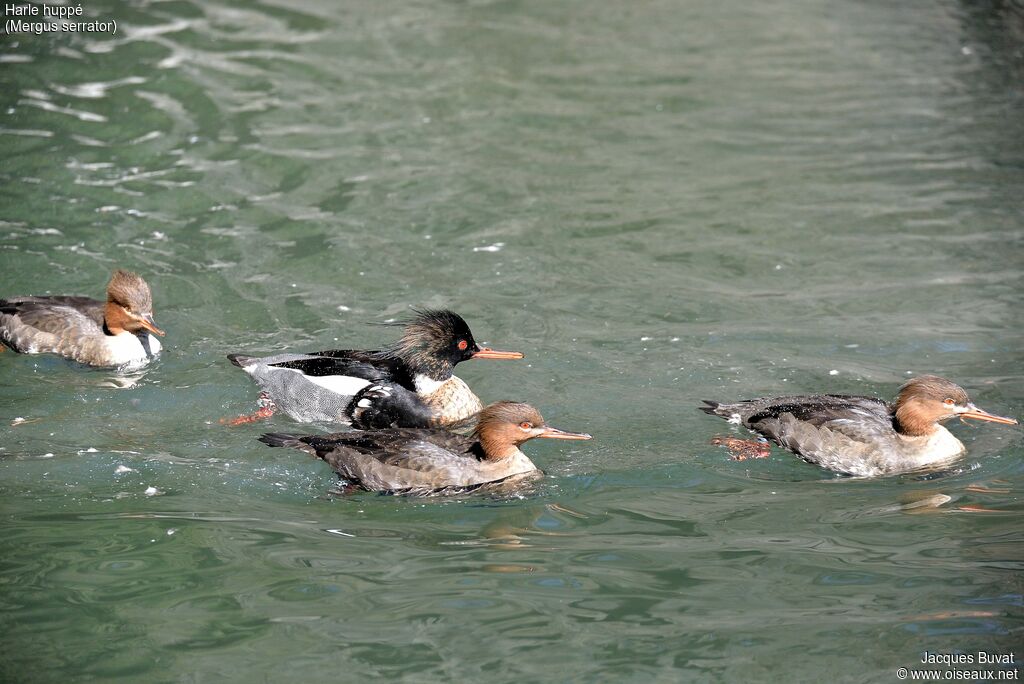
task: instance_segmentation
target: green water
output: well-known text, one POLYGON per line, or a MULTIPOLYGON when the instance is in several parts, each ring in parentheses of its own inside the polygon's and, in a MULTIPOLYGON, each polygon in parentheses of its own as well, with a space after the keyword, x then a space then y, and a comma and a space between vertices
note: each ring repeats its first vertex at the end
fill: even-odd
POLYGON ((733 428, 694 409, 699 400, 827 390, 890 396, 908 374, 936 372, 962 383, 981 407, 1003 415, 1024 415, 1021 291, 1024 238, 1024 10, 1018 2, 540 2, 224 2, 87 2, 83 18, 117 20, 117 34, 3 35, 0 44, 0 295, 52 292, 99 295, 113 267, 139 270, 153 286, 157 323, 168 331, 163 357, 130 380, 47 357, 0 353, 0 681, 196 682, 443 681, 548 682, 800 681, 891 682, 925 652, 1013 652, 1022 659, 1024 442, 1020 427, 951 425, 970 452, 952 471, 931 479, 839 480, 778 450, 768 461, 733 462, 708 440, 733 428), (486 401, 515 398, 537 404, 552 425, 595 434, 592 443, 531 443, 526 450, 548 475, 528 498, 433 501, 329 496, 334 474, 302 453, 257 444, 260 431, 295 429, 287 417, 230 429, 216 419, 253 410, 256 388, 223 355, 380 344, 395 332, 372 324, 405 314, 411 305, 459 310, 482 342, 527 353, 525 362, 467 362, 458 371, 486 401))

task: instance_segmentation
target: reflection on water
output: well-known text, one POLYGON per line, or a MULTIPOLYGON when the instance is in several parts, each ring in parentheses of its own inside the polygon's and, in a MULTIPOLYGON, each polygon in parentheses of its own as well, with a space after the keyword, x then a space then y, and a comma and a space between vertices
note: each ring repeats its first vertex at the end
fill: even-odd
POLYGON ((931 652, 1012 651, 1021 609, 1021 434, 1018 428, 951 426, 970 454, 947 472, 874 481, 836 478, 777 450, 766 460, 733 461, 708 442, 722 427, 695 409, 701 399, 823 390, 887 396, 910 374, 937 372, 965 386, 979 404, 1006 415, 1022 414, 1020 279, 1024 14, 1015 3, 947 1, 925 6, 804 2, 721 6, 657 2, 574 6, 532 2, 335 3, 309 0, 294 6, 213 2, 91 3, 83 9, 93 19, 117 18, 117 34, 9 35, 0 48, 0 294, 89 293, 118 265, 144 273, 168 333, 162 357, 135 376, 80 368, 59 359, 1 354, 0 510, 3 514, 0 679, 329 679, 344 673, 410 680, 761 681, 785 673, 790 680, 880 681, 931 652), (429 500, 330 493, 337 479, 324 463, 255 443, 260 431, 296 429, 286 418, 229 430, 216 419, 249 410, 255 394, 223 354, 372 346, 381 337, 372 324, 403 315, 410 306, 448 306, 464 314, 485 345, 493 340, 528 354, 517 368, 464 364, 459 372, 485 400, 529 400, 556 424, 577 425, 596 436, 585 450, 546 443, 530 453, 547 474, 527 495, 429 500))

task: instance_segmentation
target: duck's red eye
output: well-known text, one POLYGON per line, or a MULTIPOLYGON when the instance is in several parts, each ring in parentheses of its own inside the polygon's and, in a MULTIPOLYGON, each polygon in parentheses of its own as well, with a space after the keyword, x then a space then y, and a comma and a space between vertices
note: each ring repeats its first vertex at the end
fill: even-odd
POLYGON ((461 350, 466 350, 468 346, 468 342, 465 340, 460 340, 457 344, 458 349, 461 350))
POLYGON ((520 427, 525 430, 530 429, 533 427, 531 423, 526 421, 520 423, 520 427))
POLYGON ((956 403, 955 402, 952 398, 948 398, 944 400, 944 404, 948 406, 952 406, 956 403))

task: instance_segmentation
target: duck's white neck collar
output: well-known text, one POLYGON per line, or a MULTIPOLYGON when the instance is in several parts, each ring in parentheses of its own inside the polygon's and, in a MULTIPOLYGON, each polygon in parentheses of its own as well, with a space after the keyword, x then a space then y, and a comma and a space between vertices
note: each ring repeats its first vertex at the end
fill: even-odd
POLYGON ((414 377, 414 385, 417 393, 421 396, 430 396, 449 380, 436 380, 425 374, 420 373, 414 377))

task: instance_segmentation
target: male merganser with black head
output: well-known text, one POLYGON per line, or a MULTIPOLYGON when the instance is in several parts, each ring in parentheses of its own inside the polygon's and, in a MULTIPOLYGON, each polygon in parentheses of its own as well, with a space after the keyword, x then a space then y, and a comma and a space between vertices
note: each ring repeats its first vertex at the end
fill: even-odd
POLYGON ((965 453, 965 446, 940 423, 951 418, 972 419, 1013 425, 1016 420, 987 413, 973 404, 964 390, 949 380, 933 375, 924 375, 912 379, 903 385, 892 405, 878 398, 842 395, 816 395, 753 399, 730 404, 707 401, 703 411, 741 424, 809 462, 840 473, 860 477, 891 475, 949 463, 965 453))
POLYGON ((475 432, 470 436, 439 429, 420 429, 406 428, 309 436, 269 433, 259 438, 264 444, 297 448, 323 459, 350 485, 368 491, 421 496, 459 493, 542 473, 518 447, 525 442, 535 438, 590 440, 590 434, 567 432, 547 426, 541 414, 529 404, 504 401, 489 405, 480 412, 475 432))
POLYGON ((31 296, 0 299, 0 342, 18 353, 54 353, 91 366, 141 365, 160 352, 161 344, 153 335, 165 335, 154 323, 151 291, 147 283, 137 274, 123 270, 116 270, 107 286, 107 302, 79 296, 31 296))
POLYGON ((448 425, 465 419, 479 412, 483 405, 465 383, 452 373, 456 364, 469 359, 522 359, 524 354, 478 347, 464 318, 449 310, 423 310, 405 324, 403 335, 393 346, 380 351, 332 350, 303 354, 283 354, 260 358, 231 354, 228 358, 252 376, 272 404, 254 414, 229 421, 238 424, 269 416, 277 407, 297 421, 341 423, 364 429, 399 427, 424 427, 448 425))

